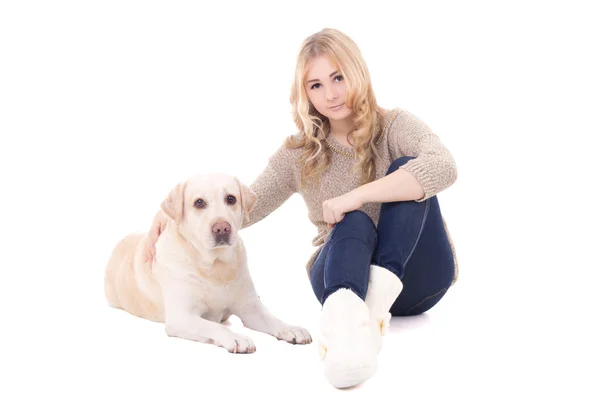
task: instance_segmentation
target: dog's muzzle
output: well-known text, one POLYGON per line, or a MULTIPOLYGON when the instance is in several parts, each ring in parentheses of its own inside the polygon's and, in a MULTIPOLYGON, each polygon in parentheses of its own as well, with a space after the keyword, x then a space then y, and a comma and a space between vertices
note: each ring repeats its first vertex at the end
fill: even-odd
POLYGON ((231 227, 229 223, 225 222, 217 222, 212 227, 212 232, 214 240, 215 247, 225 245, 230 245, 231 227))

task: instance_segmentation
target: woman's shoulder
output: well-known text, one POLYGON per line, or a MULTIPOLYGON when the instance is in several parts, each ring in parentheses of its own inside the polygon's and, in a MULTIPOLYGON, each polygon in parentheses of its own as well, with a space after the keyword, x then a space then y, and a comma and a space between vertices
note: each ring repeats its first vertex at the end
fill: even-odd
POLYGON ((385 108, 379 107, 380 123, 380 137, 378 142, 380 142, 390 135, 390 131, 394 129, 398 116, 403 110, 397 107, 387 109, 385 108))
POLYGON ((277 146, 269 158, 270 162, 275 163, 288 163, 292 164, 299 159, 302 153, 303 148, 301 144, 301 140, 299 135, 296 134, 285 137, 277 146))
POLYGON ((408 131, 419 130, 429 130, 428 126, 414 113, 406 109, 400 107, 396 107, 385 111, 383 119, 384 123, 382 128, 384 135, 399 135, 408 131))
POLYGON ((401 109, 397 107, 393 107, 393 108, 386 109, 384 108, 380 108, 381 119, 382 123, 382 129, 385 131, 395 119, 400 111, 402 111, 401 109))

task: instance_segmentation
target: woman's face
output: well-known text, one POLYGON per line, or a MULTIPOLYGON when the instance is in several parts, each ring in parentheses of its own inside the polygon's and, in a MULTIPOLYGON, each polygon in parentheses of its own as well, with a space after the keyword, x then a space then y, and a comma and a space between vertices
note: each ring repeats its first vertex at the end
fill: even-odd
POLYGON ((328 57, 322 55, 314 58, 309 62, 306 79, 305 88, 310 101, 317 111, 330 120, 341 120, 347 118, 352 114, 352 110, 346 106, 346 102, 347 88, 345 79, 337 68, 329 62, 328 57))

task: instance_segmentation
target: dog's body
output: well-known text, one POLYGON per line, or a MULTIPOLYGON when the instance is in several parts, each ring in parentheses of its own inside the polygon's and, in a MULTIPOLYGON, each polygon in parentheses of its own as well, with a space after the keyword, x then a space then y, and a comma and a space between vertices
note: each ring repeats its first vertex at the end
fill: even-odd
POLYGON ((148 239, 147 235, 141 234, 131 234, 120 241, 115 248, 108 263, 105 276, 105 292, 110 305, 116 308, 121 308, 136 316, 158 322, 164 322, 164 308, 160 284, 154 276, 152 264, 144 261, 145 253, 145 246, 148 239))
POLYGON ((152 263, 145 261, 147 234, 131 234, 120 241, 114 249, 106 269, 105 280, 105 291, 109 304, 142 318, 164 323, 168 335, 218 345, 232 352, 246 353, 256 351, 251 339, 233 332, 221 323, 232 315, 237 315, 247 328, 266 333, 291 343, 305 344, 312 342, 309 333, 302 328, 290 326, 273 316, 260 301, 249 273, 245 248, 237 233, 241 226, 244 218, 253 206, 256 198, 252 192, 235 178, 222 174, 198 175, 175 187, 161 207, 169 219, 156 244, 156 255, 152 263))

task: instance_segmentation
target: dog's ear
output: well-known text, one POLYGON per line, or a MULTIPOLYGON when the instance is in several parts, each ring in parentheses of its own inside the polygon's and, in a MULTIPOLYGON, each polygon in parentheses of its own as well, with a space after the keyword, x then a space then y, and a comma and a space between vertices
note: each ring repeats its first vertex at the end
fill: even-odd
POLYGON ((245 222, 249 221, 249 214, 255 206, 257 198, 256 194, 246 185, 243 183, 236 177, 235 179, 240 189, 241 204, 245 222))
POLYGON ((186 184, 184 181, 184 183, 180 183, 175 186, 161 204, 161 208, 166 215, 176 222, 176 224, 180 224, 182 220, 183 216, 184 202, 184 195, 186 184))

